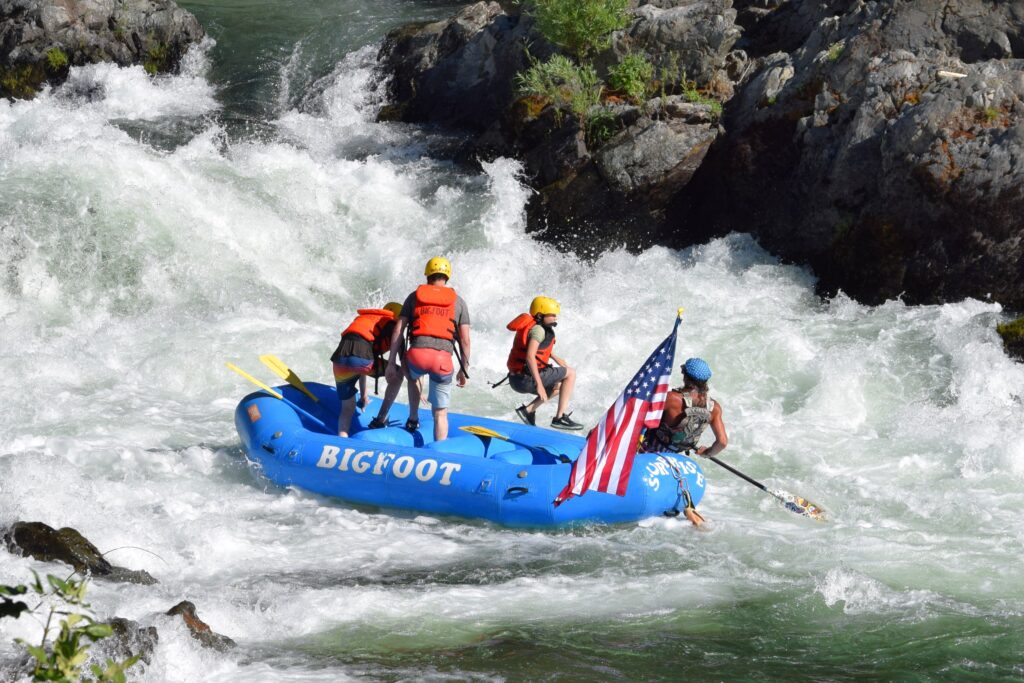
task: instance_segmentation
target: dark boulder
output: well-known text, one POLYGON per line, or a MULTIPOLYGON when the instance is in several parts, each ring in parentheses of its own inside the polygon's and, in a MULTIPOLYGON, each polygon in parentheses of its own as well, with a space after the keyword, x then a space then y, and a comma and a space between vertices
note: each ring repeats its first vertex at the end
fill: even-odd
POLYGON ((56 84, 65 81, 70 67, 98 62, 113 62, 123 66, 141 63, 151 74, 174 71, 188 47, 204 38, 204 32, 196 17, 170 0, 0 0, 0 97, 32 97, 44 83, 56 84))
POLYGON ((166 614, 170 616, 180 616, 188 628, 194 638, 200 642, 202 646, 221 651, 225 651, 231 647, 235 647, 236 643, 229 637, 213 632, 211 628, 197 616, 195 605, 189 601, 182 601, 170 609, 166 614))
MULTIPOLYGON (((757 68, 726 108, 724 124, 729 134, 721 137, 688 191, 694 193, 684 215, 716 226, 718 232, 752 231, 768 249, 788 260, 811 264, 826 294, 841 289, 861 301, 874 304, 900 295, 909 303, 931 303, 971 297, 998 300, 1014 308, 1024 307, 1024 70, 1021 49, 1024 2, 992 4, 981 0, 889 2, 833 2, 830 9, 841 13, 821 19, 793 53, 778 52, 759 59, 757 68)), ((806 31, 805 18, 820 12, 820 3, 791 1, 782 5, 797 24, 787 36, 797 37, 806 31)), ((747 36, 748 50, 757 55, 757 36, 747 36)), ((678 243, 687 243, 692 235, 680 232, 678 243)), ((773 45, 779 32, 774 29, 766 38, 773 45)))
POLYGON ((17 522, 3 534, 3 540, 10 552, 18 552, 41 561, 57 561, 67 563, 80 573, 112 581, 151 585, 159 582, 145 571, 128 569, 113 565, 104 558, 98 549, 75 529, 68 527, 56 530, 41 522, 17 522))

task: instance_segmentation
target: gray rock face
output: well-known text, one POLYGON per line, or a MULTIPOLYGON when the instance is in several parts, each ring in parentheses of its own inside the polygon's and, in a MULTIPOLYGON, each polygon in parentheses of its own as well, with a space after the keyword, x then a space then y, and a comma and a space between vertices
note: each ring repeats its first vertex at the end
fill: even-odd
POLYGON ((122 65, 141 64, 152 73, 172 71, 176 68, 188 46, 204 38, 204 32, 197 19, 170 0, 0 0, 0 96, 31 97, 44 82, 57 83, 65 80, 69 66, 108 61, 122 65))
POLYGON ((390 78, 389 95, 392 104, 381 111, 381 119, 446 124, 480 132, 500 118, 513 99, 513 76, 528 66, 526 48, 528 40, 543 40, 532 33, 532 20, 517 13, 507 14, 497 2, 478 2, 464 8, 452 18, 434 23, 409 25, 390 32, 384 40, 379 57, 383 71, 390 78))
MULTIPOLYGON (((713 117, 709 106, 688 104, 692 114, 689 121, 680 116, 663 120, 645 119, 631 126, 602 146, 596 156, 596 163, 602 176, 613 190, 626 195, 644 192, 652 192, 665 201, 688 183, 699 166, 717 135, 717 128, 712 125, 713 117)), ((685 112, 676 98, 670 113, 685 112)))
MULTIPOLYGON (((831 10, 846 8, 844 13, 822 18, 794 52, 762 56, 757 69, 726 109, 725 125, 729 132, 709 157, 696 188, 710 198, 697 212, 723 230, 753 231, 769 249, 788 259, 811 264, 827 293, 839 289, 870 304, 901 295, 909 303, 992 297, 1015 308, 1024 306, 1024 66, 1024 2, 990 4, 981 0, 889 2, 831 3, 831 10)), ((800 35, 807 17, 820 11, 820 4, 791 1, 784 5, 794 22, 786 36, 800 35)))
POLYGON ((694 81, 702 85, 719 84, 726 88, 731 79, 722 72, 728 55, 741 34, 731 0, 642 0, 635 11, 631 26, 615 34, 612 51, 618 58, 632 51, 642 53, 653 63, 659 72, 667 69, 670 80, 677 82, 683 78, 694 81))
MULTIPOLYGON (((522 158, 531 183, 538 191, 528 209, 530 227, 545 238, 565 245, 597 248, 610 243, 645 244, 661 229, 666 203, 690 179, 719 130, 710 109, 668 98, 653 115, 637 105, 607 103, 588 118, 603 117, 613 137, 606 142, 593 135, 587 124, 566 111, 557 116, 552 107, 530 98, 517 98, 513 76, 529 67, 526 45, 535 59, 545 60, 556 51, 533 28, 533 19, 515 10, 507 12, 497 2, 477 2, 447 21, 403 27, 387 35, 379 57, 383 72, 389 77, 391 103, 380 112, 381 119, 437 123, 461 127, 479 135, 461 155, 466 158, 491 158, 500 155, 522 158), (632 233, 623 230, 622 225, 635 225, 632 233)), ((631 25, 613 36, 612 46, 594 60, 600 72, 629 52, 642 52, 667 74, 670 83, 697 82, 730 95, 733 81, 746 63, 746 56, 731 50, 739 35, 729 0, 660 0, 641 3, 634 11, 631 25)))

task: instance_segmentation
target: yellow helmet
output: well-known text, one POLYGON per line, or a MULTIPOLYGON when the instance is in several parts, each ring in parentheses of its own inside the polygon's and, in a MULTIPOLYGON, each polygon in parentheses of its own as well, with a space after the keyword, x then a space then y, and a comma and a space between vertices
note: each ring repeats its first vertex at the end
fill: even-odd
POLYGON ((438 256, 432 258, 427 262, 424 273, 427 278, 440 274, 450 279, 452 272, 451 264, 446 258, 438 256))
POLYGON ((537 296, 532 301, 530 307, 530 313, 532 316, 541 315, 558 315, 560 312, 560 306, 559 302, 551 298, 544 296, 537 296))
POLYGON ((384 310, 390 311, 396 318, 400 315, 402 308, 402 304, 395 302, 390 302, 384 305, 384 310))

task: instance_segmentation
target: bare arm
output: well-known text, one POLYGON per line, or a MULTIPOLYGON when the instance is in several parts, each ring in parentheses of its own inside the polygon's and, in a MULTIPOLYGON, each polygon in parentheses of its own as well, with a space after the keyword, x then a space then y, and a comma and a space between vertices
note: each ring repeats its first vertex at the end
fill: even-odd
POLYGON ((548 400, 548 395, 541 381, 536 355, 539 348, 540 341, 531 338, 528 342, 526 352, 526 366, 531 375, 534 380, 538 397, 545 402, 548 400))
POLYGON ((459 334, 463 365, 458 374, 458 386, 464 386, 468 378, 468 370, 470 366, 471 343, 470 336, 470 324, 463 324, 459 326, 459 334))
POLYGON ((728 444, 728 437, 723 419, 723 412, 720 403, 715 402, 715 406, 712 412, 710 424, 713 433, 715 437, 715 442, 709 447, 702 447, 697 449, 697 453, 706 457, 711 457, 716 455, 725 449, 728 444))
POLYGON ((392 367, 396 365, 395 360, 399 350, 399 345, 404 341, 402 336, 407 320, 403 317, 399 317, 396 322, 390 341, 390 350, 388 360, 388 368, 392 367))

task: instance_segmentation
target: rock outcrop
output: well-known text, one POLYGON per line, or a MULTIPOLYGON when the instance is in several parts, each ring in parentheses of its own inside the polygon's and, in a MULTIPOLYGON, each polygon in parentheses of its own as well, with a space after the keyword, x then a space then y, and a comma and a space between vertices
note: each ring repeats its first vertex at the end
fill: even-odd
POLYGON ((67 527, 56 530, 42 522, 28 522, 18 521, 3 533, 3 540, 9 551, 21 553, 41 561, 57 561, 69 564, 77 571, 83 574, 89 573, 94 577, 112 581, 150 585, 158 583, 156 579, 143 570, 133 570, 113 565, 107 561, 96 547, 73 528, 67 527))
POLYGON ((795 50, 760 56, 753 74, 727 106, 724 121, 728 134, 720 139, 694 186, 703 201, 695 215, 722 231, 753 231, 767 248, 789 260, 811 264, 825 292, 841 289, 863 302, 877 303, 900 295, 911 304, 991 297, 1017 309, 1024 305, 1024 75, 1024 3, 992 3, 979 0, 854 1, 806 2, 791 0, 752 24, 745 42, 752 55, 766 51, 758 43, 795 50))
MULTIPOLYGON (((477 2, 446 21, 406 26, 389 33, 378 58, 388 79, 390 103, 380 112, 381 119, 457 126, 473 133, 475 138, 458 154, 461 159, 488 159, 501 155, 523 159, 527 178, 537 191, 528 208, 530 228, 561 247, 598 250, 610 244, 646 245, 665 229, 664 213, 670 199, 688 182, 719 132, 715 107, 683 100, 678 96, 660 96, 643 104, 610 100, 584 115, 574 115, 534 99, 517 96, 514 76, 529 67, 531 58, 542 62, 558 51, 534 29, 533 19, 515 6, 507 9, 495 2, 477 2), (603 125, 602 135, 595 135, 595 121, 603 125)), ((687 85, 727 98, 747 61, 744 53, 731 50, 740 35, 729 0, 645 0, 634 9, 630 26, 612 35, 611 44, 593 60, 602 75, 626 53, 640 53, 653 63, 668 94, 687 85)))
POLYGON ((642 247, 653 242, 684 246, 732 231, 750 232, 782 259, 811 265, 825 294, 841 290, 869 304, 900 296, 912 304, 974 298, 997 300, 1011 308, 1024 309, 1024 115, 1024 2, 993 3, 981 0, 639 0, 630 26, 614 34, 611 47, 594 59, 601 71, 629 51, 642 51, 663 74, 677 69, 698 82, 702 95, 689 102, 605 103, 599 113, 612 133, 595 141, 587 121, 553 115, 551 107, 514 95, 514 72, 525 67, 523 45, 542 56, 556 50, 532 29, 530 18, 492 2, 468 6, 454 20, 398 29, 385 41, 380 62, 392 82, 387 118, 458 126, 474 134, 461 158, 516 156, 536 192, 528 208, 529 229, 563 248, 585 251, 616 243, 642 247), (708 94, 725 103, 723 116, 677 106, 706 102, 708 94))
POLYGON ((151 73, 169 72, 177 68, 182 56, 190 45, 201 40, 205 34, 197 19, 189 12, 179 7, 171 0, 0 0, 0 97, 32 97, 44 83, 56 84, 64 81, 71 66, 107 61, 123 65, 141 64, 151 73))

